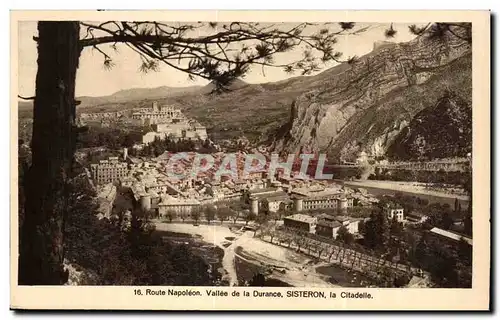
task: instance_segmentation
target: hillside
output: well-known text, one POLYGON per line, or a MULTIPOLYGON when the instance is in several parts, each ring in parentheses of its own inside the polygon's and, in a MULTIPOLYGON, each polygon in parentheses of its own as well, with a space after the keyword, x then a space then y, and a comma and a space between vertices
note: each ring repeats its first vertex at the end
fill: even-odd
POLYGON ((467 153, 472 151, 472 107, 467 102, 452 93, 447 93, 436 103, 424 109, 415 116, 411 121, 396 137, 394 141, 388 148, 387 155, 391 158, 400 160, 415 159, 424 159, 460 157, 465 157, 467 153))
MULTIPOLYGON (((133 101, 139 101, 147 99, 158 99, 168 97, 181 96, 196 93, 200 93, 209 90, 209 85, 205 86, 175 87, 164 86, 153 88, 136 88, 121 90, 112 94, 112 95, 98 97, 84 96, 76 97, 77 100, 81 101, 81 103, 78 107, 79 112, 87 112, 86 109, 91 109, 100 106, 109 106, 117 104, 124 104, 133 101)), ((32 101, 20 101, 18 104, 20 115, 20 117, 28 117, 32 116, 32 101)))
POLYGON ((206 126, 210 135, 217 139, 235 138, 244 135, 252 141, 267 144, 276 150, 294 152, 305 146, 315 151, 327 152, 332 159, 351 158, 363 148, 374 156, 384 155, 403 129, 408 126, 418 113, 436 103, 446 90, 457 92, 466 105, 471 105, 472 82, 471 77, 472 56, 469 44, 455 37, 451 37, 442 41, 420 37, 406 43, 379 42, 374 44, 374 50, 351 64, 343 63, 314 76, 300 76, 273 83, 249 84, 239 80, 233 84, 232 91, 218 95, 210 94, 211 84, 203 87, 138 89, 124 90, 107 97, 93 98, 96 102, 82 101, 77 112, 98 112, 123 110, 147 106, 154 100, 181 108, 188 117, 196 119, 206 126))
POLYGON ((402 129, 406 127, 417 113, 436 102, 448 90, 458 92, 464 101, 470 104, 472 88, 471 69, 472 59, 469 45, 455 37, 451 37, 445 41, 431 40, 421 37, 407 43, 378 45, 371 53, 362 57, 351 66, 335 67, 318 76, 315 88, 299 96, 293 103, 289 121, 278 131, 278 136, 273 145, 274 149, 297 153, 303 145, 313 150, 328 153, 330 159, 352 159, 359 151, 364 150, 375 156, 384 156, 388 148, 402 129))

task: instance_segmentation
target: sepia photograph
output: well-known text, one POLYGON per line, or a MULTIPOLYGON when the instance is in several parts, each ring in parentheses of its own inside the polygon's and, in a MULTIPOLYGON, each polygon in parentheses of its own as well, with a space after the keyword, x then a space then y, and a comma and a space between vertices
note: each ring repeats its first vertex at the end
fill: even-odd
MULTIPOLYGON (((126 296, 165 296, 173 304, 176 298, 201 299, 230 296, 253 299, 284 300, 292 298, 310 300, 371 300, 378 294, 370 289, 395 288, 421 296, 438 289, 477 289, 476 267, 483 274, 481 292, 488 302, 489 260, 489 172, 478 174, 475 170, 489 170, 489 144, 475 147, 476 129, 489 137, 489 101, 478 103, 474 91, 479 82, 489 97, 489 77, 476 77, 476 26, 465 10, 459 19, 443 14, 402 21, 393 14, 384 19, 364 19, 324 21, 272 19, 203 19, 192 12, 193 19, 177 20, 172 12, 163 19, 122 14, 113 19, 111 12, 55 19, 33 12, 25 18, 13 20, 13 89, 11 138, 13 158, 11 184, 15 204, 11 204, 14 287, 22 287, 77 288, 130 287, 126 296), (472 196, 481 187, 478 203, 472 196), (410 289, 429 289, 419 294, 410 289)), ((489 31, 489 12, 476 12, 475 16, 489 31)))

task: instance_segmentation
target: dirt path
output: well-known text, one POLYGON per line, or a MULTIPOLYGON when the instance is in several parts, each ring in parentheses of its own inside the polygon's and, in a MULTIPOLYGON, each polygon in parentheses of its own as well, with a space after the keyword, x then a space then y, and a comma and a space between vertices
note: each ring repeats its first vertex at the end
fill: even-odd
POLYGON ((309 263, 309 258, 292 250, 271 244, 253 237, 253 231, 239 232, 233 232, 225 226, 217 225, 204 225, 194 226, 190 224, 160 223, 156 224, 158 230, 177 232, 200 236, 203 241, 216 245, 224 250, 224 255, 222 261, 222 265, 227 273, 225 276, 231 287, 238 285, 238 277, 235 266, 235 256, 257 265, 279 266, 287 268, 286 273, 273 272, 272 277, 296 287, 339 287, 327 281, 325 277, 315 271, 315 265, 309 263), (244 251, 244 255, 240 255, 235 251, 239 247, 244 251))
POLYGON ((195 226, 191 224, 187 224, 165 223, 157 222, 156 225, 157 230, 177 232, 200 236, 204 242, 212 244, 224 250, 224 255, 222 261, 222 265, 227 273, 226 277, 231 286, 236 285, 237 283, 237 275, 234 263, 234 242, 227 239, 235 238, 239 235, 232 232, 227 227, 216 225, 203 225, 195 226), (232 243, 228 246, 226 245, 230 242, 232 243))

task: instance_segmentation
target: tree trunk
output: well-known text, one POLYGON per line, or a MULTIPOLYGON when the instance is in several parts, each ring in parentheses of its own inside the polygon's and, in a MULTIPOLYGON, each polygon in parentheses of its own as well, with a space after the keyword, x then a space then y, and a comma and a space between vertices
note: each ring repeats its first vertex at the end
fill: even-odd
POLYGON ((79 23, 68 21, 62 22, 38 22, 38 66, 34 107, 32 146, 32 164, 26 177, 25 194, 25 218, 22 229, 19 263, 19 285, 61 285, 67 281, 67 273, 63 268, 64 253, 63 242, 64 218, 67 208, 67 183, 71 173, 76 134, 74 130, 75 118, 75 79, 81 49, 79 45, 79 23))

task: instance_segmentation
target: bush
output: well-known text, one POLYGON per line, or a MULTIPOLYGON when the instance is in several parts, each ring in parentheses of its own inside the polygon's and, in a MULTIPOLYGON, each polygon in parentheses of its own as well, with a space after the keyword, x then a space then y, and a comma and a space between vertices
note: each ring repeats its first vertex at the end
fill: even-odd
POLYGON ((154 225, 145 219, 141 219, 134 215, 129 225, 125 226, 121 218, 111 220, 106 218, 99 220, 96 216, 96 204, 87 185, 81 179, 72 187, 70 201, 70 213, 66 219, 65 230, 65 245, 66 256, 69 262, 77 264, 97 275, 96 285, 210 285, 216 280, 213 275, 208 273, 209 265, 200 257, 192 253, 186 245, 178 245, 164 241, 155 231, 154 225))

